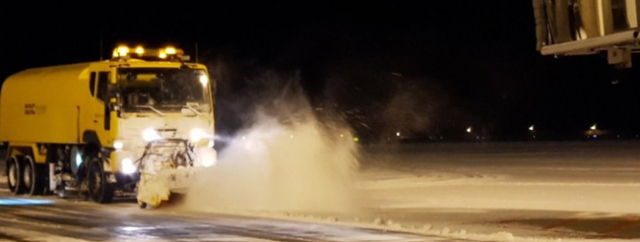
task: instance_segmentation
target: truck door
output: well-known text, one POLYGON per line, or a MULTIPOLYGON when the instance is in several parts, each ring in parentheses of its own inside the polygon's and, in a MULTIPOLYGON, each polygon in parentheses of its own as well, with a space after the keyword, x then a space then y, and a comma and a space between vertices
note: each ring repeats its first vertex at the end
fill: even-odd
POLYGON ((95 77, 96 75, 95 88, 95 97, 91 100, 91 104, 93 115, 93 129, 96 133, 100 141, 103 146, 110 145, 113 141, 111 135, 110 136, 111 125, 108 107, 109 101, 109 94, 108 92, 111 75, 111 72, 107 70, 103 71, 97 71, 95 77))

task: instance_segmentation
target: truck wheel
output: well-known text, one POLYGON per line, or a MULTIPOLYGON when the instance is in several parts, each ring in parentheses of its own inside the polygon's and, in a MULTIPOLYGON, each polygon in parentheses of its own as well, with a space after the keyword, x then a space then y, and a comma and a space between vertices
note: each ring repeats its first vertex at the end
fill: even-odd
POLYGON ((24 189, 21 183, 22 168, 20 160, 22 160, 20 158, 16 156, 12 156, 7 163, 7 181, 10 191, 16 195, 22 194, 24 189))
POLYGON ((45 193, 46 181, 46 175, 43 167, 35 163, 34 159, 28 155, 23 159, 23 165, 22 180, 24 187, 26 193, 31 196, 36 195, 41 195, 45 193))
POLYGON ((103 161, 99 158, 95 157, 91 157, 87 167, 89 196, 94 202, 101 203, 106 203, 110 202, 113 198, 114 192, 114 188, 112 184, 108 183, 107 177, 105 172, 103 168, 103 161))

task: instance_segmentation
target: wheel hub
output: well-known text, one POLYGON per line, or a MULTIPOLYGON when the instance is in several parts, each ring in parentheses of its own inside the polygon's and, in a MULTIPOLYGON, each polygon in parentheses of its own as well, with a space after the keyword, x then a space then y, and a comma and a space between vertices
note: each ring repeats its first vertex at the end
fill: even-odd
POLYGON ((31 186, 32 181, 31 177, 32 169, 28 164, 24 169, 23 176, 24 174, 23 179, 24 183, 27 188, 30 188, 31 186))
POLYGON ((17 171, 16 166, 15 164, 11 164, 9 167, 9 172, 8 176, 10 185, 13 187, 15 187, 17 183, 17 179, 16 175, 17 171))

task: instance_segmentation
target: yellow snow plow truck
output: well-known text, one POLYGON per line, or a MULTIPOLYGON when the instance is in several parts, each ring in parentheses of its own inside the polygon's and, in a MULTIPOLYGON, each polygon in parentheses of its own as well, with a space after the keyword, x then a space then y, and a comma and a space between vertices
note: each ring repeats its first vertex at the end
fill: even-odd
POLYGON ((183 50, 172 47, 149 49, 142 47, 119 46, 113 50, 113 58, 105 61, 29 69, 15 74, 7 78, 2 85, 0 100, 0 142, 7 144, 6 169, 9 189, 16 194, 40 195, 53 193, 63 197, 72 194, 85 194, 95 202, 106 203, 117 197, 136 196, 141 206, 156 206, 169 197, 170 193, 187 189, 188 184, 175 178, 176 174, 187 176, 190 170, 215 165, 213 88, 205 65, 190 62, 183 50))

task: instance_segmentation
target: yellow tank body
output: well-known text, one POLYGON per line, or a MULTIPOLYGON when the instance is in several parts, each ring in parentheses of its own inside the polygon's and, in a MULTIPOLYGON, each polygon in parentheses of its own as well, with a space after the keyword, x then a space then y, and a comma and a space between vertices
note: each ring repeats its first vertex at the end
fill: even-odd
POLYGON ((17 73, 9 77, 3 84, 0 99, 0 141, 14 143, 46 143, 73 144, 81 142, 82 132, 91 125, 86 118, 91 110, 90 101, 91 95, 89 88, 89 69, 90 63, 31 69, 17 73))

